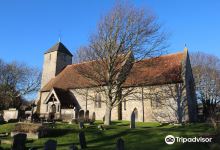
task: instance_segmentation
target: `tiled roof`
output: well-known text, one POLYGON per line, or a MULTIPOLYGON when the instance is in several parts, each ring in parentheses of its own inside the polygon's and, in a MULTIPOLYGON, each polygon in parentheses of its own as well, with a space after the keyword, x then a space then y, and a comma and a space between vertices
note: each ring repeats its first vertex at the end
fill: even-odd
MULTIPOLYGON (((174 83, 182 82, 181 74, 182 64, 184 57, 184 53, 178 53, 174 54, 171 54, 149 59, 147 59, 137 62, 135 62, 123 86, 126 87, 133 86, 156 85, 174 83)), ((63 71, 54 78, 52 79, 43 87, 41 91, 48 91, 54 87, 56 88, 69 89, 81 88, 92 87, 95 85, 92 81, 87 78, 83 76, 77 71, 77 67, 85 68, 85 69, 92 65, 92 61, 88 62, 84 62, 86 63, 68 65, 63 71)))
POLYGON ((62 107, 67 107, 67 108, 71 107, 76 106, 76 101, 73 96, 74 95, 71 95, 70 91, 62 89, 56 88, 54 88, 54 90, 58 97, 60 101, 62 107))
POLYGON ((178 53, 174 54, 171 54, 149 59, 147 59, 134 63, 134 64, 124 84, 124 86, 128 87, 131 86, 152 85, 158 85, 165 84, 182 82, 182 76, 181 78, 182 68, 182 63, 184 55, 184 53, 178 53))
POLYGON ((48 50, 45 52, 45 54, 48 53, 52 52, 57 51, 67 54, 71 56, 73 56, 69 50, 60 42, 57 43, 48 50))

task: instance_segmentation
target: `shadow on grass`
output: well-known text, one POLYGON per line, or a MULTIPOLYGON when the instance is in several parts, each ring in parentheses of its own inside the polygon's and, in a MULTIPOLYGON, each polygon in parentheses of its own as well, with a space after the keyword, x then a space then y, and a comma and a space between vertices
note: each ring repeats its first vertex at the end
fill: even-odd
POLYGON ((63 136, 69 133, 75 133, 79 132, 73 129, 45 129, 47 130, 43 131, 43 137, 56 137, 63 136))
MULTIPOLYGON (((73 143, 72 141, 72 143, 58 144, 57 143, 57 148, 62 147, 69 147, 73 145, 73 144, 78 145, 80 144, 78 143, 73 143)), ((31 146, 27 147, 27 149, 34 148, 39 149, 43 149, 44 147, 44 145, 40 146, 31 146)))

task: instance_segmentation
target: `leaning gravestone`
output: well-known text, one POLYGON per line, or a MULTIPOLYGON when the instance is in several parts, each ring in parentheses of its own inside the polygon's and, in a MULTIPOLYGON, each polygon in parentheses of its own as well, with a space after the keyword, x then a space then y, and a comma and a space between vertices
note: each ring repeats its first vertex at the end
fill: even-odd
POLYGON ((133 128, 131 129, 135 128, 135 115, 134 111, 132 111, 130 123, 130 128, 133 128))
POLYGON ((78 150, 78 147, 77 146, 73 144, 73 145, 70 146, 69 150, 78 150))
POLYGON ((124 150, 124 140, 121 138, 119 138, 116 143, 116 150, 124 150))
POLYGON ((81 149, 85 149, 87 146, 86 147, 86 142, 85 135, 83 131, 82 130, 79 134, 79 141, 81 149))
POLYGON ((56 150, 57 142, 54 140, 49 140, 45 143, 44 148, 44 150, 56 150))
POLYGON ((24 150, 25 148, 25 144, 27 136, 27 135, 23 133, 21 133, 14 135, 13 139, 14 137, 12 148, 12 150, 24 150))

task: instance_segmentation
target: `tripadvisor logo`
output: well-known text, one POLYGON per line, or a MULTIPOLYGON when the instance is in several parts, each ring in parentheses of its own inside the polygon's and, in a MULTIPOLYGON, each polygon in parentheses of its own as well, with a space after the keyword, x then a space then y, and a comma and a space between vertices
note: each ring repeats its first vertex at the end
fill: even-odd
POLYGON ((182 137, 175 137, 172 135, 167 135, 165 138, 165 143, 169 145, 174 144, 174 142, 187 143, 185 142, 194 143, 199 142, 203 143, 212 142, 212 138, 197 137, 188 138, 182 137))
POLYGON ((174 143, 175 141, 175 137, 171 135, 167 135, 165 138, 165 142, 170 145, 174 143))

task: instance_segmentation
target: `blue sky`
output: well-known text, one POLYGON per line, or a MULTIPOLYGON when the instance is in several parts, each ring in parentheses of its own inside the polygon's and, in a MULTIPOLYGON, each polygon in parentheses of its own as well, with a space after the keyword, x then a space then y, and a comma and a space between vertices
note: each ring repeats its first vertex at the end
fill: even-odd
MULTIPOLYGON (((15 60, 26 63, 32 66, 42 68, 43 58, 43 53, 58 41, 59 34, 61 31, 61 40, 72 52, 81 46, 87 44, 89 35, 95 30, 96 24, 100 18, 100 16, 105 14, 114 5, 114 1, 100 0, 82 0, 78 1, 68 0, 0 0, 0 58, 8 62, 15 60)), ((220 58, 220 10, 220 1, 214 0, 184 0, 180 1, 174 0, 146 0, 142 1, 136 0, 131 2, 138 7, 146 7, 152 9, 158 17, 160 22, 163 26, 171 35, 169 39, 170 48, 168 49, 170 53, 183 50, 185 43, 191 52, 196 51, 202 51, 216 55, 220 58)))

